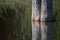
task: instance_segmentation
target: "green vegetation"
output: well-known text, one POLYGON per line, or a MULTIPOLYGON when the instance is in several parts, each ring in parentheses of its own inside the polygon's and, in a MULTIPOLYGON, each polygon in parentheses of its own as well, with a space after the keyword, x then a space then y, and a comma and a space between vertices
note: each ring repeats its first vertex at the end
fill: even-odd
POLYGON ((60 3, 59 5, 60 0, 53 0, 54 4, 53 9, 55 10, 53 12, 55 16, 56 22, 54 22, 54 27, 53 25, 54 31, 53 30, 54 34, 53 32, 54 35, 54 40, 60 40, 60 3))
MULTIPOLYGON (((31 11, 32 7, 31 9, 32 3, 32 1, 30 0, 0 0, 0 40, 31 40, 31 34, 32 36, 31 31, 31 14, 32 12, 31 11)), ((57 21, 52 23, 54 23, 53 28, 53 33, 54 31, 53 36, 54 40, 60 40, 60 3, 59 5, 60 0, 53 0, 53 10, 54 16, 56 20, 57 21)))
POLYGON ((31 8, 32 10, 31 5, 31 1, 23 2, 24 1, 12 0, 0 0, 0 38, 1 36, 0 40, 31 40, 31 8))

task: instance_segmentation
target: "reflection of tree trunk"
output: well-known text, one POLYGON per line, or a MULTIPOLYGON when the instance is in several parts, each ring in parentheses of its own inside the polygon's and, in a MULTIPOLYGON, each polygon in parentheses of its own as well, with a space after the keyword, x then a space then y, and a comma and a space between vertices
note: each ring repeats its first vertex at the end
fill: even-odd
POLYGON ((41 22, 41 40, 52 40, 53 36, 52 35, 53 33, 52 32, 53 22, 41 22))
POLYGON ((47 28, 47 40, 53 40, 53 33, 52 28, 53 30, 53 22, 46 22, 47 28))
POLYGON ((40 40, 40 26, 39 22, 32 22, 32 40, 40 40))
POLYGON ((41 22, 41 40, 47 40, 47 24, 46 26, 45 22, 41 22))

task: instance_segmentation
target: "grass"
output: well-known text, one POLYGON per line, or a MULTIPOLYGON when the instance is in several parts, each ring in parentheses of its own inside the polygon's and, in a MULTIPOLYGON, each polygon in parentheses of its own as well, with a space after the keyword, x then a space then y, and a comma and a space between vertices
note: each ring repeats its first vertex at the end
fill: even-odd
MULTIPOLYGON (((31 40, 31 10, 32 8, 31 8, 31 0, 30 1, 25 1, 24 3, 23 1, 12 1, 11 2, 7 0, 3 1, 3 0, 0 0, 0 5, 3 5, 3 9, 1 9, 2 7, 0 7, 0 19, 2 15, 2 18, 7 18, 6 15, 8 15, 8 20, 5 20, 9 22, 4 22, 7 23, 7 25, 9 24, 9 26, 7 26, 8 28, 7 29, 10 29, 8 30, 9 31, 9 33, 7 33, 8 35, 7 36, 9 37, 6 40, 15 40, 15 38, 13 37, 14 36, 16 37, 16 40, 31 40), (11 16, 9 16, 11 14, 10 12, 11 12, 15 14, 13 15, 14 17, 11 17, 12 15, 11 16), (6 10, 7 5, 9 10, 6 10), (3 13, 3 9, 4 9, 4 13, 3 13), (11 10, 13 10, 14 12, 11 11, 11 10), (9 13, 7 13, 9 11, 9 13), (3 16, 5 14, 5 16, 3 16), (14 35, 14 33, 16 34, 14 35), (10 7, 10 9, 9 8, 10 7), (12 9, 10 10, 10 9, 12 9), (17 2, 18 2, 18 3, 17 2), (20 9, 19 9, 20 8, 20 9), (1 10, 2 10, 2 11, 1 10), (10 10, 10 11, 9 10, 10 10), (9 14, 9 15, 8 15, 9 14), (10 30, 10 31, 9 31, 10 30), (11 37, 12 37, 12 38, 11 37)), ((1 40, 3 40, 2 38, 1 40)), ((1 20, 0 20, 1 21, 1 20)), ((1 22, 0 22, 1 23, 1 22)), ((4 25, 4 24, 3 24, 4 25)), ((6 25, 5 25, 6 26, 6 25)), ((4 31, 3 31, 4 32, 4 31)), ((5 34, 5 33, 4 33, 5 34)))
POLYGON ((56 22, 54 24, 54 40, 60 40, 60 3, 59 5, 60 0, 54 0, 54 8, 53 6, 54 10, 53 12, 55 13, 53 14, 57 16, 54 17, 56 18, 56 22))

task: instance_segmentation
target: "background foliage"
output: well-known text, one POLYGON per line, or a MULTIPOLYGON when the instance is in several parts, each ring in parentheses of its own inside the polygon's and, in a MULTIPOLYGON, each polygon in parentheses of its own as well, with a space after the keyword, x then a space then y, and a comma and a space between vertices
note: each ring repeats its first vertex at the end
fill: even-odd
MULTIPOLYGON (((32 7, 31 9, 32 3, 32 1, 30 0, 0 0, 0 40, 31 40, 31 34, 32 36, 31 31, 31 11, 32 7)), ((56 20, 57 21, 52 23, 54 23, 53 28, 53 40, 60 40, 60 2, 59 4, 60 0, 53 0, 53 9, 54 17, 56 20)))
POLYGON ((0 0, 0 38, 1 36, 0 40, 31 40, 31 1, 29 1, 27 2, 28 1, 23 2, 25 1, 13 0, 0 0))
POLYGON ((56 20, 56 23, 55 21, 53 26, 54 32, 53 30, 54 34, 53 32, 54 37, 53 35, 54 39, 55 40, 60 40, 60 2, 59 4, 60 0, 53 0, 53 7, 54 11, 53 9, 54 16, 56 20))

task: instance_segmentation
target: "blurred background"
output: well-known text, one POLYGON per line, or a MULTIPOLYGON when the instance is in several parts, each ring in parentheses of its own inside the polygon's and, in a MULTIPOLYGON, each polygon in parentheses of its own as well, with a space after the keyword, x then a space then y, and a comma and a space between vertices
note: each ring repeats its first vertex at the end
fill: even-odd
MULTIPOLYGON (((32 32, 31 23, 31 19, 32 7, 31 9, 32 5, 32 0, 0 0, 0 40, 31 40, 32 36, 32 32)), ((53 0, 53 10, 54 18, 56 21, 57 22, 53 22, 53 28, 52 26, 53 30, 53 40, 60 40, 60 2, 59 4, 60 0, 53 0)))
POLYGON ((60 3, 59 5, 60 0, 53 0, 53 9, 54 17, 56 20, 56 22, 54 22, 53 29, 53 33, 54 37, 53 35, 54 39, 55 40, 60 40, 60 3))
POLYGON ((32 1, 30 0, 0 0, 0 40, 31 40, 31 35, 32 37, 31 30, 32 30, 31 27, 31 11, 32 7, 31 9, 32 1))

